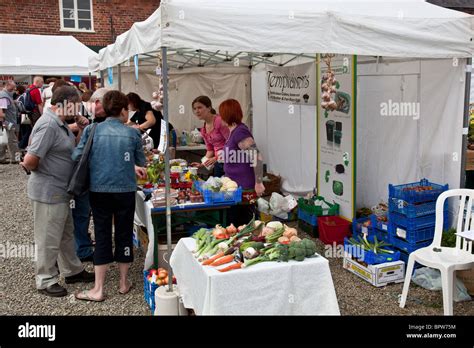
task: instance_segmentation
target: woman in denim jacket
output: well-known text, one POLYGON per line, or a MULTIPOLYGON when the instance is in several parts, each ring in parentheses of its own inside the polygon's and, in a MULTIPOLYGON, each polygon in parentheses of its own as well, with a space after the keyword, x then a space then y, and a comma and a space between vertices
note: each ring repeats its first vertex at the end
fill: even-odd
MULTIPOLYGON (((135 206, 136 179, 135 174, 145 177, 145 157, 142 144, 141 137, 137 130, 123 125, 128 119, 128 101, 125 95, 118 91, 110 91, 103 97, 103 106, 108 118, 96 126, 93 142, 89 155, 90 177, 90 201, 93 217, 96 243, 94 255, 94 265, 96 276, 95 285, 93 289, 76 294, 76 299, 92 301, 101 301, 105 300, 104 287, 105 278, 109 263, 115 261, 119 264, 120 278, 120 293, 125 294, 129 292, 131 284, 128 280, 128 271, 133 260, 133 226, 135 206), (115 251, 112 250, 112 218, 114 219, 115 233, 115 251)), ((80 142, 73 154, 74 161, 81 155, 92 127, 88 126, 85 130, 80 142)))

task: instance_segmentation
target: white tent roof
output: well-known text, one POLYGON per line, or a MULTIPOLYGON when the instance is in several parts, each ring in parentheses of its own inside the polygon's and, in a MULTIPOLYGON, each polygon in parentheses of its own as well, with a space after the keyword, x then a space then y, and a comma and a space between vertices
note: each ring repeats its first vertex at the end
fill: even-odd
POLYGON ((0 34, 0 74, 21 75, 89 75, 88 62, 89 59, 97 54, 72 36, 29 35, 23 34, 0 34))
POLYGON ((166 0, 146 21, 134 24, 130 30, 118 37, 116 43, 108 46, 89 62, 91 70, 100 70, 120 64, 134 55, 153 52, 164 46, 174 49, 201 49, 211 51, 293 53, 333 53, 401 57, 443 58, 472 56, 474 52, 474 16, 436 6, 421 0, 390 0, 386 1, 364 0, 202 0, 166 0))

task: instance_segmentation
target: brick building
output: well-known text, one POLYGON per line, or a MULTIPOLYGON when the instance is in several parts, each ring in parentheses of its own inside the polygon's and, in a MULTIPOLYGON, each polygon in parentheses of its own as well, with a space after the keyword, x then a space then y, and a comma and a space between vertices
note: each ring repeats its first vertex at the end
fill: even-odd
POLYGON ((4 17, 0 21, 0 33, 57 35, 72 35, 95 51, 113 42, 116 36, 129 29, 134 22, 142 21, 149 17, 159 6, 160 0, 21 0, 0 0, 0 17, 4 17))

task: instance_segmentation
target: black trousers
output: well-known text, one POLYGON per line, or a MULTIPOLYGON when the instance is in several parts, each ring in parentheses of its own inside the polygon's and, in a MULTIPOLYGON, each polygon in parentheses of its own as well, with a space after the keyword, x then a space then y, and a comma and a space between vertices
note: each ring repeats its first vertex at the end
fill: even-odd
POLYGON ((131 263, 133 260, 133 229, 135 206, 135 192, 117 193, 110 193, 90 192, 90 203, 94 222, 95 240, 94 265, 103 265, 111 263, 114 261, 121 263, 131 263), (114 219, 115 235, 114 237, 115 249, 113 253, 112 238, 112 218, 114 219))

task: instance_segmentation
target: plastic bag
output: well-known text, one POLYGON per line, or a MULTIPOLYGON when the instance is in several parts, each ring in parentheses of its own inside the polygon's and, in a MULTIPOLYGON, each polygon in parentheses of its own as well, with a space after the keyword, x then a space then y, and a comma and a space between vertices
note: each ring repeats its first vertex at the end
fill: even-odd
POLYGON ((285 207, 287 206, 287 202, 283 196, 275 192, 273 192, 271 196, 269 204, 270 206, 270 210, 272 215, 277 215, 281 213, 286 211, 285 207))
POLYGON ((0 146, 3 147, 7 146, 8 144, 8 138, 6 129, 2 127, 0 127, 0 146))
POLYGON ((257 203, 258 211, 267 214, 269 214, 270 206, 268 201, 262 198, 259 198, 257 201, 257 203))
MULTIPOLYGON (((423 268, 416 269, 412 277, 412 281, 416 284, 426 289, 438 291, 442 289, 441 274, 439 270, 427 267, 421 267, 423 268)), ((453 296, 454 302, 470 301, 471 299, 462 281, 455 277, 456 286, 456 290, 453 296)))

